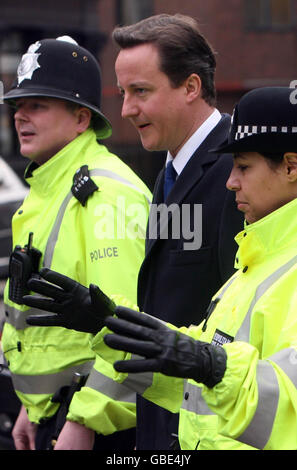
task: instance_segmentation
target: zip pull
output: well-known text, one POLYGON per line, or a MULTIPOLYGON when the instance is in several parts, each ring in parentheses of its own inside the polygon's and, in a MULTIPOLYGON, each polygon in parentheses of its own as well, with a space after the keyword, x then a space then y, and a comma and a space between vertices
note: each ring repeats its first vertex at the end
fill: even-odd
POLYGON ((224 294, 231 284, 237 279, 238 275, 238 273, 237 273, 233 275, 224 287, 220 293, 215 299, 211 301, 208 307, 206 312, 206 316, 205 321, 202 328, 202 331, 205 332, 207 327, 207 323, 210 316, 214 310, 217 304, 222 298, 224 294))
POLYGON ((207 328, 207 324, 208 320, 210 317, 212 313, 216 307, 217 303, 220 301, 220 297, 218 297, 211 301, 208 307, 206 312, 206 316, 202 329, 203 332, 205 332, 207 328))

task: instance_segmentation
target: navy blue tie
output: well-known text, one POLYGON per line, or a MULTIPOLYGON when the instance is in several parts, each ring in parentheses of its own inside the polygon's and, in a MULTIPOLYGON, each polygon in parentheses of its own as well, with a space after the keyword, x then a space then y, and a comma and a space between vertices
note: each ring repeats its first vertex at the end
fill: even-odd
POLYGON ((164 180, 164 201, 166 200, 169 193, 176 180, 176 176, 177 174, 173 166, 173 162, 171 161, 170 160, 166 166, 164 180))

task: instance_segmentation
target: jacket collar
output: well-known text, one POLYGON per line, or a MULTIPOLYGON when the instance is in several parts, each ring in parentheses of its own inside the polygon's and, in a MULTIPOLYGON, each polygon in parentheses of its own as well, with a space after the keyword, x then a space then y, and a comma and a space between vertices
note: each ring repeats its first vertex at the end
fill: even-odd
MULTIPOLYGON (((37 166, 34 162, 31 162, 26 169, 25 176, 27 183, 40 194, 46 194, 65 178, 69 179, 69 175, 73 175, 78 168, 84 164, 85 154, 86 149, 91 145, 96 143, 96 135, 92 129, 89 129, 77 137, 41 166, 37 166)), ((69 188, 70 191, 71 186, 69 188)))
POLYGON ((266 259, 274 253, 279 252, 287 252, 290 245, 296 253, 297 233, 297 223, 296 219, 297 203, 297 198, 296 198, 255 223, 245 226, 245 229, 238 234, 235 239, 239 246, 236 258, 237 262, 235 267, 242 268, 245 266, 249 266, 260 263, 263 259, 266 259))

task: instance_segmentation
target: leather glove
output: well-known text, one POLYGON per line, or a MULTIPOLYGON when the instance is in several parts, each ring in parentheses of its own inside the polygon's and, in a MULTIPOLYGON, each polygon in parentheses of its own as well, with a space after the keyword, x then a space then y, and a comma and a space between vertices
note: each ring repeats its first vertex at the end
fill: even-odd
POLYGON ((94 284, 90 284, 89 289, 75 281, 63 275, 46 268, 44 268, 40 271, 40 275, 44 280, 32 278, 28 281, 28 288, 34 292, 47 297, 42 297, 31 295, 27 295, 22 298, 25 305, 46 311, 56 313, 53 315, 29 315, 26 320, 29 325, 38 326, 58 326, 89 333, 96 334, 101 330, 104 325, 104 319, 109 315, 113 315, 115 310, 115 303, 110 299, 94 284))
POLYGON ((106 326, 117 334, 107 334, 104 338, 105 343, 111 348, 125 351, 142 356, 143 358, 115 362, 114 367, 118 372, 160 372, 169 376, 191 379, 204 384, 211 388, 221 381, 225 373, 227 355, 223 348, 199 341, 177 331, 169 328, 161 321, 144 313, 137 312, 124 307, 116 307, 116 317, 108 317, 105 321, 106 326))

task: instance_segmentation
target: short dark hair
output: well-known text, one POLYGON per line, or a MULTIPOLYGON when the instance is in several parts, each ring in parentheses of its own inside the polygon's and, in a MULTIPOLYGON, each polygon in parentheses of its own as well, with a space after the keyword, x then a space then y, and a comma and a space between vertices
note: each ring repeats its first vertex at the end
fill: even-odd
POLYGON ((265 158, 267 163, 271 169, 275 169, 279 167, 284 160, 284 153, 274 153, 262 152, 261 150, 260 155, 261 155, 265 158))
POLYGON ((160 55, 160 70, 166 74, 174 88, 179 87, 190 74, 195 73, 200 77, 202 84, 202 97, 211 106, 215 105, 216 101, 216 92, 214 82, 214 78, 216 66, 215 52, 209 43, 199 30, 199 26, 196 20, 188 16, 177 14, 173 15, 161 14, 146 18, 135 24, 115 28, 112 35, 115 42, 123 49, 132 47, 143 44, 150 43, 157 47, 160 55))

